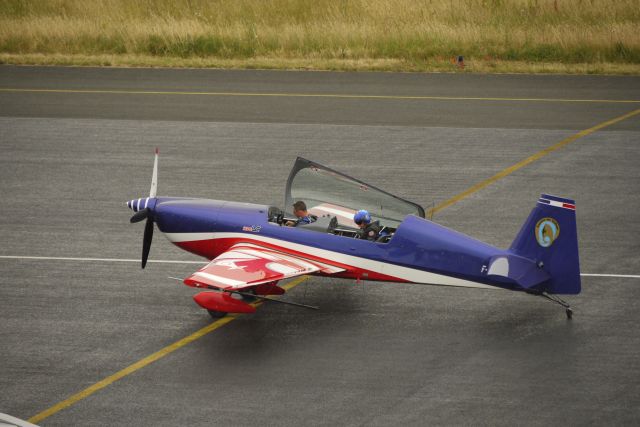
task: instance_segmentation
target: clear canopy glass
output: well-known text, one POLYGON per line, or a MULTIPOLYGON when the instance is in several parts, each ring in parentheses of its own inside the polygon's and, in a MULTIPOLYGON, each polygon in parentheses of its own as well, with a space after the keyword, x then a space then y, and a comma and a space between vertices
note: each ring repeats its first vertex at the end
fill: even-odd
POLYGON ((356 225, 352 223, 353 215, 357 210, 363 209, 368 210, 374 220, 379 220, 382 225, 395 228, 410 213, 424 218, 425 214, 424 209, 417 204, 400 198, 356 179, 311 161, 298 157, 288 179, 285 197, 286 210, 290 212, 294 202, 301 200, 305 202, 311 213, 318 215, 328 214, 337 217, 340 224, 347 225, 356 225))

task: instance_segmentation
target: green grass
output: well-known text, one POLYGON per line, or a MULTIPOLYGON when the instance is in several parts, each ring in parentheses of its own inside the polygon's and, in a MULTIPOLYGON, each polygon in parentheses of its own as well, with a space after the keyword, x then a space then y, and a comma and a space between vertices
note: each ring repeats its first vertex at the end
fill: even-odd
POLYGON ((318 0, 225 1, 193 0, 0 0, 0 63, 55 63, 95 65, 206 66, 284 68, 343 69, 419 71, 456 69, 450 63, 451 56, 464 55, 468 71, 554 72, 618 72, 636 74, 640 71, 640 6, 638 0, 318 0))

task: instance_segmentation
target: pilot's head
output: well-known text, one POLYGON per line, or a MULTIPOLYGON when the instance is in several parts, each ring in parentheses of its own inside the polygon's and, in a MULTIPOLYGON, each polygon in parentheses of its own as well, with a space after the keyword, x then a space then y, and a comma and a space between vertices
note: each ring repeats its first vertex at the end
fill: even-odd
POLYGON ((358 210, 354 215, 354 221, 360 228, 364 228, 369 224, 371 223, 371 217, 368 211, 366 210, 358 210))
POLYGON ((309 215, 308 214, 306 204, 302 201, 298 201, 293 204, 293 212, 296 217, 300 218, 304 217, 309 215))

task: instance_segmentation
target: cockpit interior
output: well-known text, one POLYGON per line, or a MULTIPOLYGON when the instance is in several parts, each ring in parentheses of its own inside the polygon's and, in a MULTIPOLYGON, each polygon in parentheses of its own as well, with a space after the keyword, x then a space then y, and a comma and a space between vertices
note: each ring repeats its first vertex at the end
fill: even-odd
MULTIPOLYGON (((362 236, 359 228, 339 223, 338 216, 326 214, 321 216, 311 215, 316 218, 314 222, 307 224, 299 224, 295 228, 312 231, 359 239, 362 236)), ((287 214, 278 207, 269 207, 269 222, 285 227, 288 222, 295 222, 297 218, 293 215, 287 214)), ((388 226, 381 226, 380 235, 375 241, 379 243, 387 243, 395 233, 396 229, 388 226)))
POLYGON ((309 160, 298 157, 288 178, 285 194, 286 211, 276 207, 270 207, 268 214, 269 222, 282 226, 297 219, 293 214, 292 206, 295 201, 304 201, 310 214, 317 219, 310 224, 298 224, 296 228, 354 238, 362 238, 361 230, 353 221, 354 212, 363 209, 370 213, 372 221, 376 221, 381 228, 376 243, 386 243, 390 241, 397 228, 407 215, 411 214, 424 218, 426 213, 421 206, 393 195, 368 184, 309 160))

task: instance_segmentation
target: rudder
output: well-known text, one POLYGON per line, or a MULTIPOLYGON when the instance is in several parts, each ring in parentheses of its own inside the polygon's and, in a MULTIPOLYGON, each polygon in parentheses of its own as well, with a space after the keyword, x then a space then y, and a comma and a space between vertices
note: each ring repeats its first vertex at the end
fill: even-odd
POLYGON ((542 267, 552 277, 539 289, 552 294, 580 294, 581 287, 575 206, 575 200, 544 194, 543 193, 509 249, 512 253, 534 260, 538 264, 542 263, 542 267))

